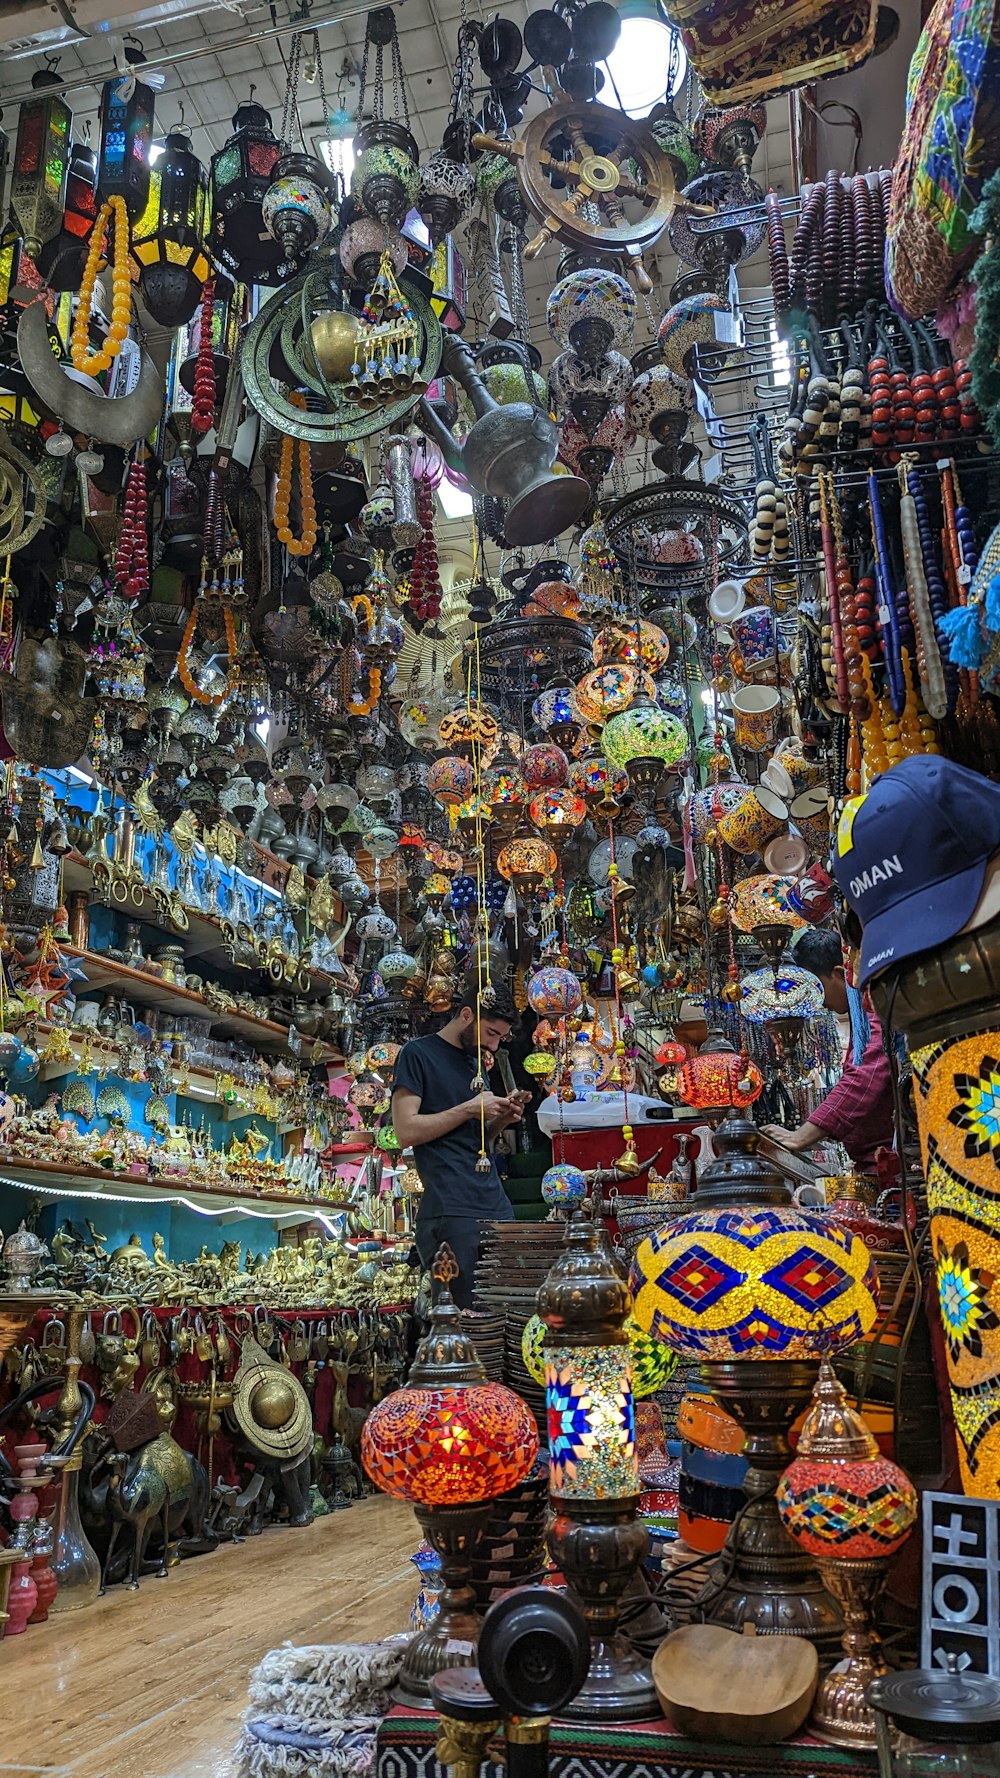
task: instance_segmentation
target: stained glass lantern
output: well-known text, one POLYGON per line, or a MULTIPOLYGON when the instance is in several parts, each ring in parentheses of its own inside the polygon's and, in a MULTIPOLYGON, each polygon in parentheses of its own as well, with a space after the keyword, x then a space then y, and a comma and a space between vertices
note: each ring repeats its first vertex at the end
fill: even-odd
POLYGON ((482 784, 484 797, 491 807, 495 818, 519 813, 524 803, 524 787, 518 763, 511 757, 508 762, 498 758, 483 775, 482 784))
POLYGON ((695 375, 698 370, 698 348, 709 350, 717 346, 723 318, 728 322, 730 315, 729 305, 723 298, 709 293, 701 293, 681 298, 664 316, 659 326, 657 338, 667 367, 680 377, 695 375))
POLYGON ((233 132, 221 150, 213 156, 210 165, 210 220, 209 245, 213 258, 241 283, 271 285, 279 282, 279 269, 284 259, 284 249, 264 227, 262 207, 281 149, 271 127, 271 117, 261 104, 248 100, 240 105, 232 118, 233 132))
POLYGON ((88 143, 74 142, 70 149, 63 217, 58 233, 44 244, 37 256, 38 269, 51 289, 59 293, 79 290, 82 279, 90 234, 96 218, 97 155, 88 143))
POLYGON ((283 262, 278 269, 280 277, 290 278, 298 271, 310 251, 323 243, 330 231, 332 218, 331 203, 336 190, 334 177, 317 158, 302 151, 295 151, 282 156, 275 164, 271 182, 262 200, 261 212, 264 225, 283 250, 283 262))
POLYGON ((149 155, 153 130, 155 95, 153 89, 131 75, 112 77, 102 88, 100 112, 101 137, 98 158, 98 204, 102 205, 115 196, 124 200, 130 220, 134 223, 145 211, 149 198, 151 178, 149 155))
POLYGON ((140 267, 139 285, 146 308, 161 326, 175 328, 185 325, 194 317, 210 267, 204 243, 207 220, 207 176, 185 133, 173 130, 166 138, 163 152, 151 169, 149 200, 132 233, 132 252, 140 267))
POLYGON ((593 645, 593 660, 598 667, 610 662, 623 662, 646 669, 655 676, 665 666, 670 654, 670 639, 661 627, 646 620, 631 623, 618 619, 607 624, 596 634, 593 645))
POLYGON ((474 174, 463 161, 457 161, 442 147, 433 153, 421 165, 419 173, 419 187, 416 207, 427 226, 432 244, 437 248, 470 216, 476 193, 474 174))
POLYGON ((628 789, 627 773, 598 752, 589 752, 571 764, 569 778, 569 787, 584 798, 590 806, 599 807, 609 801, 617 804, 628 789))
POLYGON ((566 784, 569 771, 569 761, 561 748, 552 743, 538 743, 524 750, 520 759, 521 778, 528 795, 541 790, 551 788, 560 788, 566 784))
POLYGON ((450 755, 433 762, 428 770, 426 785, 428 793, 445 808, 456 807, 471 795, 474 787, 474 774, 472 765, 465 759, 450 755))
POLYGON ((878 1736, 875 1714, 869 1701, 869 1686, 887 1672, 876 1629, 875 1608, 894 1556, 910 1534, 917 1517, 917 1493, 903 1470, 882 1455, 870 1429, 851 1405, 828 1360, 823 1361, 794 1458, 777 1483, 776 1504, 785 1531, 798 1547, 816 1561, 825 1584, 845 1609, 844 1656, 822 1680, 813 1705, 812 1727, 822 1739, 851 1747, 877 1748, 878 1736))
MULTIPOLYGON (((624 1324, 631 1359, 633 1393, 636 1400, 646 1399, 664 1387, 676 1370, 678 1363, 677 1354, 661 1342, 654 1340, 642 1330, 630 1314, 624 1324)), ((526 1323, 522 1335, 522 1357, 526 1370, 535 1382, 544 1385, 546 1379, 544 1347, 547 1329, 541 1317, 535 1313, 526 1323)))
MULTIPOLYGON (((564 1206, 582 1201, 587 1192, 587 1180, 583 1170, 568 1163, 557 1163, 546 1170, 541 1183, 541 1194, 544 1202, 552 1206, 564 1206)), ((544 1381, 544 1375, 535 1380, 544 1381)))
POLYGON ((518 835, 502 847, 496 858, 496 867, 501 877, 510 882, 518 894, 529 895, 536 893, 547 877, 552 876, 557 868, 557 855, 544 839, 518 835))
POLYGON ((558 282, 547 300, 546 317, 550 333, 561 347, 570 348, 590 361, 598 360, 613 347, 622 348, 630 341, 634 327, 637 306, 635 294, 625 278, 614 272, 590 266, 571 273, 558 282))
POLYGON ((657 353, 657 347, 647 348, 632 361, 636 372, 625 403, 626 419, 638 437, 662 438, 666 433, 683 436, 695 408, 695 397, 692 382, 659 362, 650 362, 650 354, 657 353))
POLYGON ((361 1433, 361 1459, 368 1476, 384 1493, 412 1504, 426 1536, 441 1556, 446 1582, 438 1618, 408 1645, 400 1681, 402 1689, 412 1697, 427 1697, 430 1677, 447 1666, 474 1664, 478 1624, 467 1587, 470 1560, 489 1516, 490 1502, 522 1481, 531 1469, 538 1451, 537 1427, 525 1403, 509 1388, 489 1381, 448 1288, 459 1271, 449 1248, 440 1250, 433 1269, 440 1291, 427 1335, 419 1344, 406 1386, 384 1397, 369 1413, 361 1433))
POLYGON ((528 811, 531 822, 544 834, 552 836, 579 827, 587 817, 587 806, 583 797, 569 788, 540 790, 530 801, 528 811))
POLYGON ((443 328, 450 332, 460 332, 464 326, 467 301, 467 281, 465 264, 450 234, 434 251, 427 271, 432 287, 431 305, 443 328))
POLYGON ((560 747, 571 747, 579 734, 580 726, 574 702, 574 689, 570 684, 546 688, 532 703, 532 716, 535 723, 546 732, 550 740, 560 747))
POLYGON ((640 691, 651 698, 655 695, 655 686, 651 676, 639 668, 618 662, 610 662, 585 674, 578 684, 575 693, 576 706, 583 720, 599 728, 614 715, 625 710, 640 691))
POLYGON ((731 781, 705 787, 693 793, 687 805, 687 818, 692 838, 696 843, 705 843, 707 833, 715 831, 720 816, 737 811, 752 793, 749 786, 740 782, 731 781))
POLYGON ((649 791, 658 784, 665 771, 679 764, 688 751, 688 733, 679 719, 640 693, 626 708, 608 719, 602 733, 602 749, 611 762, 627 771, 630 785, 638 791, 649 791))
POLYGON ((625 1642, 618 1629, 618 1603, 648 1549, 648 1538, 637 1516, 640 1488, 630 1347, 624 1324, 630 1308, 629 1292, 616 1269, 602 1225, 590 1223, 578 1208, 567 1223, 565 1244, 538 1292, 538 1311, 546 1325, 545 1358, 550 1497, 555 1516, 547 1538, 551 1558, 585 1606, 592 1634, 590 1673, 582 1691, 568 1708, 588 1719, 634 1721, 660 1713, 648 1663, 625 1642))
POLYGON ((862 1340, 874 1324, 878 1307, 878 1275, 869 1250, 859 1235, 825 1217, 792 1207, 728 1205, 698 1210, 675 1219, 640 1244, 631 1272, 635 1319, 645 1331, 690 1359, 727 1362, 739 1359, 810 1359, 821 1348, 832 1352, 862 1340))
POLYGON ((482 795, 474 794, 457 805, 455 812, 455 822, 458 833, 463 840, 469 842, 475 839, 481 828, 486 828, 492 821, 492 810, 488 801, 482 795))
POLYGON ((12 219, 29 255, 35 259, 45 243, 54 240, 59 233, 63 218, 70 153, 71 111, 58 90, 43 88, 21 106, 13 159, 10 201, 12 219))
POLYGON ((612 351, 595 361, 583 358, 572 350, 558 355, 550 368, 548 386, 552 410, 559 421, 571 414, 589 438, 611 409, 622 404, 632 385, 633 373, 630 362, 623 354, 612 351))
POLYGON ((578 1011, 583 1002, 583 991, 579 979, 571 970, 557 967, 542 966, 530 979, 527 985, 527 998, 532 1010, 541 1017, 555 1019, 566 1017, 578 1011))
POLYGON ((756 1065, 744 1054, 736 1052, 728 1042, 717 1034, 712 1034, 696 1054, 688 1059, 678 1072, 677 1089, 679 1096, 697 1111, 716 1112, 732 1107, 743 1110, 756 1101, 763 1089, 763 1077, 756 1065))

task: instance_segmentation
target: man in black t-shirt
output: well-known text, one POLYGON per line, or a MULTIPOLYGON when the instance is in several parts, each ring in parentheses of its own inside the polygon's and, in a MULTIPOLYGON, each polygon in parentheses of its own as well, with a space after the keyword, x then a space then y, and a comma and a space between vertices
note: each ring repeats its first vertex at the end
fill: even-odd
POLYGON ((429 1267, 440 1244, 446 1240, 453 1250, 460 1270, 452 1291, 459 1306, 471 1305, 474 1269, 486 1223, 512 1217, 512 1210, 490 1152, 492 1138, 523 1118, 522 1100, 479 1091, 472 1085, 481 1072, 480 1052, 495 1052, 517 1022, 517 1012, 508 997, 497 994, 494 1004, 477 1015, 476 995, 467 996, 449 1020, 437 1033, 408 1042, 399 1054, 393 1072, 392 1125, 402 1148, 411 1147, 423 1187, 417 1214, 415 1239, 422 1266, 429 1267), (483 1148, 491 1160, 488 1173, 475 1170, 483 1148))

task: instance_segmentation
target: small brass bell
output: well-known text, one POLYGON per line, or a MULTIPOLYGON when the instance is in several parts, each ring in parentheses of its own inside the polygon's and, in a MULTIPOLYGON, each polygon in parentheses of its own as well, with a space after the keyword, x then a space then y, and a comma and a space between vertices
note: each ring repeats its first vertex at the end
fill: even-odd
POLYGON ((726 927, 729 921, 729 913, 726 901, 718 900, 710 908, 708 914, 708 923, 712 930, 721 931, 726 927))

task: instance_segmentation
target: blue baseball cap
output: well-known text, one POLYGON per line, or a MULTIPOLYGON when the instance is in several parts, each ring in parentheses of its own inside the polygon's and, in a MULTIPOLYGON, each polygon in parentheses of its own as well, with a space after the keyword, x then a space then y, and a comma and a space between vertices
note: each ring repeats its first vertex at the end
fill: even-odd
POLYGON ((988 863, 1000 849, 1000 787, 978 774, 935 755, 910 756, 874 780, 867 794, 849 800, 841 815, 834 850, 833 870, 838 883, 863 928, 859 977, 861 985, 902 961, 952 939, 970 921, 983 889, 988 863))

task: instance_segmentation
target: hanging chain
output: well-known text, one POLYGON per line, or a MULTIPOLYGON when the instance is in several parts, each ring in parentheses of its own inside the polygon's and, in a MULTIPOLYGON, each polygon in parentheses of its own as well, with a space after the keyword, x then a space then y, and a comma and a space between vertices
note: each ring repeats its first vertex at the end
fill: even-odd
POLYGON ((394 14, 391 43, 392 81, 393 93, 393 114, 397 119, 401 117, 404 124, 409 130, 410 118, 408 99, 394 14))
POLYGON ((297 96, 302 47, 302 33, 297 33, 293 36, 287 69, 286 84, 281 122, 280 139, 284 150, 291 146, 291 124, 297 96))
POLYGON ((323 133, 326 141, 333 150, 333 140, 331 130, 331 123, 332 113, 328 98, 318 30, 313 30, 313 46, 323 114, 323 133))

